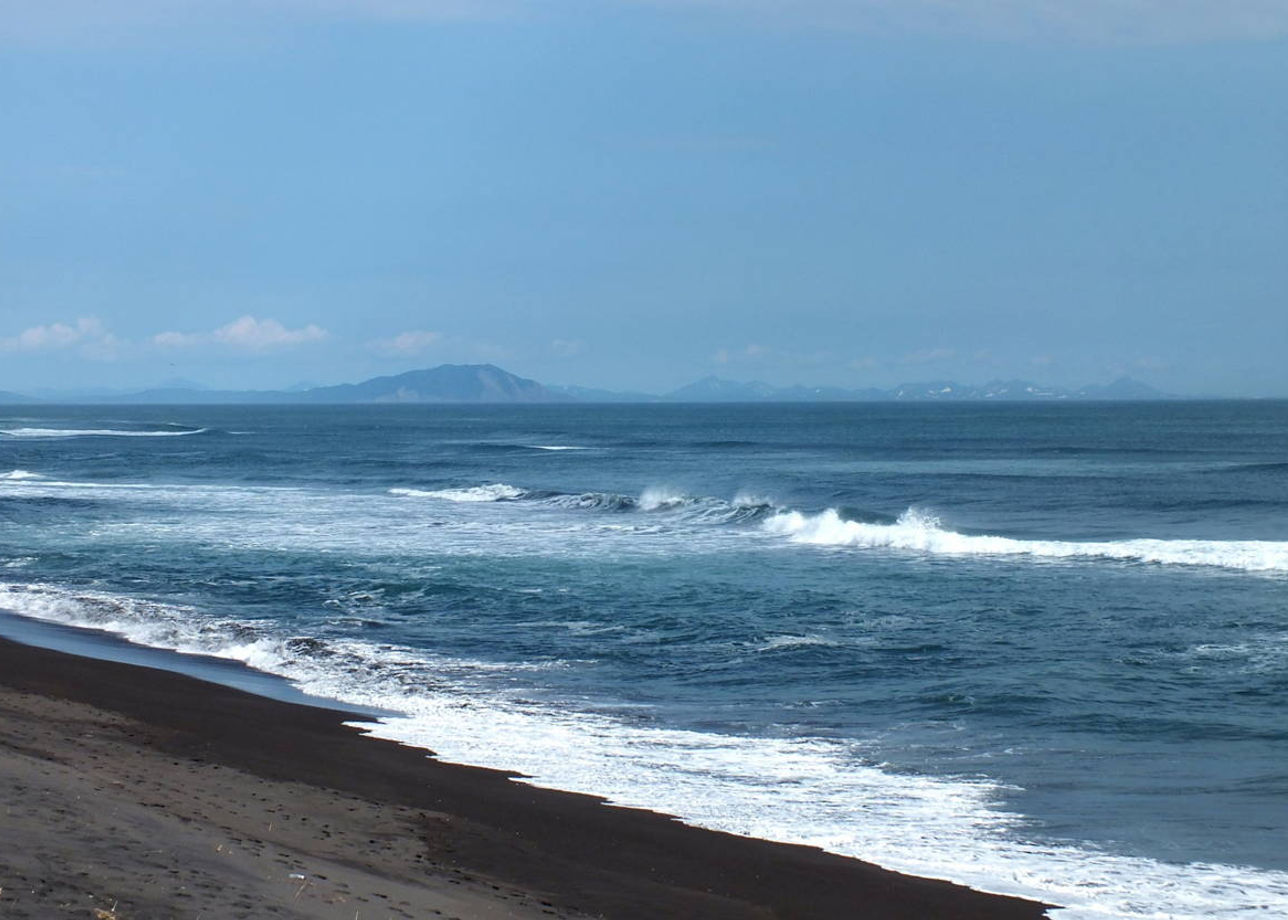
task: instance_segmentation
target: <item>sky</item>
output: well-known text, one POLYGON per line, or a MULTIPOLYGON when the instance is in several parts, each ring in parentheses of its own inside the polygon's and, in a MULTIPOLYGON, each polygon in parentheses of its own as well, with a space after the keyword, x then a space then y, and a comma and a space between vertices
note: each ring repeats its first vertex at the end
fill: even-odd
POLYGON ((0 389, 148 386, 179 379, 227 389, 339 383, 446 363, 491 363, 547 383, 662 392, 704 376, 855 388, 944 379, 967 383, 1018 378, 1059 385, 1101 384, 1124 374, 1176 393, 1288 397, 1288 1, 1274 0, 370 0, 0 0, 0 389))

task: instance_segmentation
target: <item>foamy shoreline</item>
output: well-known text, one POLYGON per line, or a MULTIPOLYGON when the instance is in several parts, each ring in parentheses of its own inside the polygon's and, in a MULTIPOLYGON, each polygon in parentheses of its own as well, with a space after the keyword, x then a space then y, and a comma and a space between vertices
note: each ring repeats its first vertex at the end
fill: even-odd
POLYGON ((441 763, 413 749, 365 737, 341 724, 353 714, 289 704, 166 672, 65 654, 0 640, 0 768, 17 797, 9 806, 0 901, 8 916, 46 917, 54 905, 77 903, 130 916, 197 914, 307 917, 424 916, 435 911, 462 917, 841 917, 863 910, 870 917, 1036 918, 1043 906, 894 873, 816 850, 698 830, 653 813, 607 807, 590 797, 518 785, 499 772, 441 763))

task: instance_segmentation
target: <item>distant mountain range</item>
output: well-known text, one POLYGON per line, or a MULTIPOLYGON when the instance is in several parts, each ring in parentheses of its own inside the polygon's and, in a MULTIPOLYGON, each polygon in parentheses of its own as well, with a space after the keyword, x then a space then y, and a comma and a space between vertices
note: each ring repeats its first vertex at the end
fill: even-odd
POLYGON ((1068 389, 1018 380, 996 381, 977 386, 943 381, 904 384, 893 388, 848 389, 832 387, 776 387, 760 382, 740 382, 708 377, 662 395, 568 386, 548 386, 513 374, 492 365, 446 365, 373 378, 354 384, 297 387, 286 390, 210 390, 186 381, 134 392, 90 391, 42 391, 33 396, 0 391, 0 403, 151 404, 368 404, 495 403, 507 404, 668 402, 673 403, 969 401, 1153 400, 1176 398, 1125 376, 1107 385, 1068 389))

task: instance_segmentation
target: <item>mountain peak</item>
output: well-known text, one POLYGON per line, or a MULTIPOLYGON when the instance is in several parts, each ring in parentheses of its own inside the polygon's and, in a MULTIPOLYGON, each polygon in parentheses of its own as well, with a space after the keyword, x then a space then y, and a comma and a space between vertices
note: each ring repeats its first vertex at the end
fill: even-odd
POLYGON ((450 364, 369 379, 360 383, 316 388, 299 395, 306 401, 325 403, 534 403, 567 401, 570 397, 549 389, 533 380, 519 377, 490 364, 468 365, 454 365, 450 364))

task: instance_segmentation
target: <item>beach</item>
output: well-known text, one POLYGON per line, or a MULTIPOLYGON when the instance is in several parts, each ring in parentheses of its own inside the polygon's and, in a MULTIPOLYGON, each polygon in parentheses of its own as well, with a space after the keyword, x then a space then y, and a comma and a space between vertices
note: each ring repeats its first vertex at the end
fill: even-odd
POLYGON ((4 811, 3 847, 0 851, 0 916, 15 918, 62 916, 139 918, 212 917, 709 918, 1038 918, 1042 905, 902 875, 807 847, 784 845, 693 828, 654 813, 610 807, 591 797, 535 788, 494 771, 442 763, 415 749, 371 738, 344 724, 352 713, 285 703, 172 673, 0 641, 0 788, 4 811))

